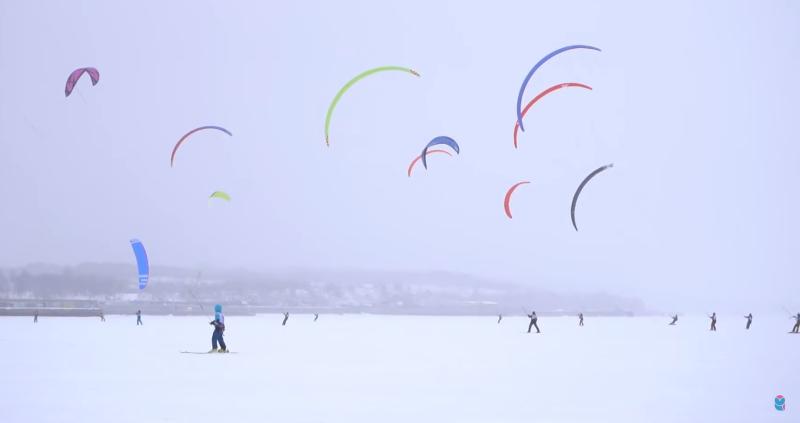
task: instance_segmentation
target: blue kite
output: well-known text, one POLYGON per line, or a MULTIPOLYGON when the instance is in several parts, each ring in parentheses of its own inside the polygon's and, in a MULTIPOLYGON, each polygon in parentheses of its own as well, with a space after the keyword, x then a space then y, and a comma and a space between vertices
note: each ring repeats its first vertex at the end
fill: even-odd
POLYGON ((136 239, 132 239, 130 242, 137 261, 139 288, 141 291, 146 287, 149 280, 149 263, 145 249, 142 243, 136 239))
POLYGON ((420 156, 424 167, 427 169, 426 157, 429 148, 436 145, 446 145, 453 149, 457 154, 460 154, 460 150, 459 146, 455 140, 449 137, 445 136, 438 136, 431 140, 422 151, 421 156, 420 156))

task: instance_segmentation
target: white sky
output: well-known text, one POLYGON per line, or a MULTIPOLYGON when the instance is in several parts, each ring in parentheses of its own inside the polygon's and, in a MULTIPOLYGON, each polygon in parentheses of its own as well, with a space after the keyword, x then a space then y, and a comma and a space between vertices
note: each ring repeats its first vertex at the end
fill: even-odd
POLYGON ((130 237, 144 241, 153 265, 243 267, 256 270, 290 267, 459 271, 568 291, 604 291, 638 296, 656 307, 705 310, 800 307, 797 276, 798 200, 797 77, 800 65, 800 1, 551 2, 369 1, 248 2, 190 1, 1 1, 0 6, 0 197, 0 266, 40 262, 131 261, 130 237), (516 94, 527 71, 546 53, 568 44, 594 44, 604 51, 573 51, 554 58, 539 70, 528 87, 525 101, 556 82, 582 82, 595 90, 564 89, 542 100, 528 115, 518 151, 512 147, 516 94), (421 73, 421 79, 400 73, 380 73, 357 84, 340 102, 331 126, 331 148, 325 148, 323 129, 326 108, 338 89, 356 73, 380 65, 410 66, 421 73), (408 179, 405 166, 436 135, 450 135, 462 145, 459 157, 432 156, 427 174, 421 167, 408 179), (572 194, 586 173, 612 161, 616 166, 588 184, 578 204, 579 234, 572 229, 568 213, 572 194), (62 95, 67 74, 82 66, 97 66, 102 78, 95 88, 83 79, 69 99, 62 95), (235 134, 199 133, 178 152, 175 168, 169 168, 170 151, 181 134, 200 125, 222 125, 235 134), (515 193, 513 222, 504 217, 502 202, 507 187, 520 180, 532 180, 515 193), (232 195, 231 203, 206 201, 215 189, 232 195))

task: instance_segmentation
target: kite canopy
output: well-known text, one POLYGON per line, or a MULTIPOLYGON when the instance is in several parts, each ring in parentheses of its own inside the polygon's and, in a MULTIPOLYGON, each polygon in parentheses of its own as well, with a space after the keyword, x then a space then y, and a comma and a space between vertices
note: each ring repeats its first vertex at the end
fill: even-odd
POLYGON ((84 73, 89 74, 93 87, 99 82, 100 75, 97 69, 92 67, 86 67, 84 68, 79 68, 73 71, 69 76, 66 83, 65 90, 65 96, 69 97, 78 81, 84 73))
POLYGON ((585 185, 593 178, 598 174, 614 166, 614 164, 613 163, 600 167, 589 174, 580 184, 574 194, 571 207, 571 217, 572 223, 576 231, 578 230, 576 223, 575 215, 575 211, 578 198, 582 191, 585 185))
POLYGON ((170 166, 173 167, 176 154, 178 149, 187 138, 193 134, 199 131, 203 130, 214 129, 225 133, 230 136, 232 136, 231 132, 224 128, 219 126, 201 126, 190 131, 181 137, 174 147, 171 155, 171 159, 170 166))
POLYGON ((449 137, 445 136, 438 136, 431 140, 422 151, 420 155, 423 165, 427 170, 427 162, 426 160, 428 149, 433 146, 438 145, 446 145, 450 147, 458 154, 460 154, 460 150, 459 146, 455 140, 449 137))
POLYGON ((231 199, 230 195, 225 192, 221 191, 215 191, 209 196, 209 200, 215 198, 227 201, 230 201, 231 199))
POLYGON ((525 131, 522 121, 522 100, 527 85, 535 72, 546 62, 558 54, 575 49, 588 49, 597 51, 601 51, 599 48, 586 45, 572 45, 570 46, 565 46, 550 53, 541 59, 529 72, 525 78, 519 90, 516 108, 517 122, 523 132, 525 131))
MULTIPOLYGON (((542 98, 555 91, 559 90, 563 88, 572 87, 578 87, 587 89, 592 90, 590 86, 579 83, 564 83, 555 85, 541 92, 526 105, 522 112, 522 117, 524 118, 528 111, 542 98)), ((515 122, 514 133, 513 140, 514 138, 514 147, 517 148, 518 144, 517 144, 519 128, 519 122, 515 122)))
MULTIPOLYGON (((417 156, 417 157, 413 159, 409 166, 407 171, 408 177, 411 177, 411 174, 413 169, 415 165, 422 157, 423 156, 417 156)), ((453 155, 449 152, 445 150, 433 149, 435 150, 428 150, 425 155, 428 155, 436 153, 443 153, 449 155, 447 156, 451 156, 453 155)))
POLYGON ((137 263, 139 283, 139 289, 141 290, 146 287, 149 280, 149 263, 145 249, 142 243, 136 239, 130 240, 137 263))
POLYGON ((362 79, 375 73, 387 71, 399 71, 406 72, 418 77, 421 76, 417 72, 409 68, 394 66, 384 66, 382 67, 377 67, 363 72, 359 74, 346 83, 337 93, 329 106, 326 114, 325 127, 325 137, 326 145, 329 146, 329 132, 332 115, 338 103, 343 95, 355 84, 362 79))
POLYGON ((505 195, 504 201, 504 205, 505 213, 509 219, 513 219, 510 207, 510 201, 513 194, 516 189, 521 185, 531 183, 528 181, 522 181, 515 184, 510 187, 505 195))

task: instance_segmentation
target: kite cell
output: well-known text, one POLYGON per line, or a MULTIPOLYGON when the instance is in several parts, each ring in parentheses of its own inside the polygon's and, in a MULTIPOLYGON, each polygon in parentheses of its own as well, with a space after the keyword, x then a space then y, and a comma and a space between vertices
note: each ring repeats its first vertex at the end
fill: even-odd
POLYGON ((460 154, 460 150, 459 146, 456 141, 449 137, 445 136, 438 136, 431 140, 422 151, 420 155, 423 165, 427 170, 427 162, 426 160, 428 149, 436 145, 446 145, 450 147, 458 154, 460 154))
POLYGON ((221 191, 214 191, 209 197, 209 199, 220 199, 226 201, 230 201, 231 199, 230 195, 225 192, 221 191))
POLYGON ((505 213, 509 219, 512 219, 512 213, 510 207, 510 201, 513 194, 516 189, 520 186, 524 184, 529 184, 529 181, 522 181, 515 184, 510 187, 505 195, 504 201, 504 205, 505 213))
POLYGON ((93 86, 95 86, 99 81, 100 76, 98 70, 92 67, 86 67, 84 68, 79 68, 73 71, 69 76, 66 83, 65 90, 65 96, 69 97, 78 81, 84 73, 89 75, 93 86))
MULTIPOLYGON (((522 117, 524 118, 528 111, 542 98, 555 91, 559 90, 563 88, 572 87, 578 87, 587 89, 592 91, 592 87, 582 84, 569 82, 571 83, 564 83, 553 86, 541 92, 526 105, 522 112, 522 117)), ((515 123, 513 139, 515 148, 519 147, 518 146, 518 142, 519 122, 515 123)))
POLYGON ((232 136, 232 133, 226 129, 218 126, 203 126, 194 129, 190 131, 181 137, 174 147, 171 156, 171 162, 170 166, 173 167, 176 154, 179 148, 186 139, 193 134, 199 131, 203 130, 214 129, 225 133, 230 136, 232 136))
POLYGON ((337 93, 328 108, 325 123, 325 137, 326 145, 329 146, 329 132, 332 115, 337 105, 341 98, 351 87, 362 79, 373 74, 386 71, 399 71, 406 72, 418 77, 421 75, 410 68, 395 66, 385 66, 371 69, 363 72, 346 83, 337 93))
POLYGON ((576 205, 580 194, 587 183, 598 174, 614 166, 613 163, 600 167, 589 174, 580 184, 574 194, 571 206, 571 217, 572 223, 576 231, 579 231, 576 224, 575 213, 576 205))
MULTIPOLYGON (((421 156, 417 156, 416 158, 412 160, 412 161, 408 167, 408 172, 407 170, 408 177, 410 177, 414 167, 418 161, 423 157, 421 156)), ((429 155, 436 153, 443 153, 449 155, 447 156, 451 156, 453 155, 449 152, 445 150, 434 149, 432 150, 428 150, 426 154, 429 155)))
POLYGON ((589 49, 597 51, 601 51, 599 48, 586 45, 572 45, 570 46, 565 46, 550 53, 541 59, 529 72, 525 78, 519 90, 516 110, 517 118, 517 122, 523 132, 525 131, 522 121, 522 102, 524 93, 527 85, 535 72, 546 62, 558 54, 575 49, 589 49))
POLYGON ((132 239, 130 242, 137 262, 139 286, 140 290, 144 289, 147 285, 149 278, 149 263, 145 249, 142 243, 136 239, 132 239))

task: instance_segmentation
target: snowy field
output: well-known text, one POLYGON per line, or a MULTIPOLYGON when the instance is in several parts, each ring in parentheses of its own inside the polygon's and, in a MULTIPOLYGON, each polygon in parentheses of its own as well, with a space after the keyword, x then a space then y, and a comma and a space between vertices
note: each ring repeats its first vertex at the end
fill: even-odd
POLYGON ((527 318, 507 317, 498 325, 495 317, 411 317, 356 315, 336 316, 322 315, 316 324, 309 315, 293 315, 283 328, 280 314, 251 317, 227 317, 226 341, 237 354, 189 355, 178 351, 208 351, 212 329, 202 317, 144 317, 144 326, 136 327, 134 316, 109 316, 104 324, 95 318, 42 318, 35 326, 29 318, 0 318, 1 363, 0 408, 3 422, 225 422, 462 422, 800 422, 800 335, 787 335, 793 321, 781 316, 771 318, 756 316, 751 330, 746 333, 742 317, 721 315, 716 333, 709 333, 705 316, 681 318, 678 326, 668 327, 668 317, 614 318, 587 318, 585 327, 579 329, 576 318, 540 318, 541 335, 526 334, 527 318), (785 395, 787 410, 780 413, 772 407, 775 395, 785 395))

